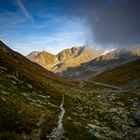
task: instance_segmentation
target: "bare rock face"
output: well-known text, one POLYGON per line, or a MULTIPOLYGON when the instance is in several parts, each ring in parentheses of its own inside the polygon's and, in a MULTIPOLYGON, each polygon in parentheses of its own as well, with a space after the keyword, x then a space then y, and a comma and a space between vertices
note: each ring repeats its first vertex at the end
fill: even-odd
POLYGON ((83 63, 86 63, 102 55, 103 52, 101 51, 96 51, 91 49, 84 46, 82 47, 77 47, 79 48, 72 47, 74 48, 64 50, 57 55, 60 62, 59 65, 60 63, 59 68, 57 64, 55 68, 54 67, 54 72, 56 73, 60 73, 66 70, 70 67, 71 69, 71 67, 74 68, 79 66, 83 63))
POLYGON ((81 51, 85 48, 79 47, 75 48, 77 47, 73 47, 70 49, 66 49, 60 52, 57 56, 59 61, 64 61, 64 60, 69 58, 70 57, 76 57, 77 55, 81 55, 79 54, 83 52, 81 51))

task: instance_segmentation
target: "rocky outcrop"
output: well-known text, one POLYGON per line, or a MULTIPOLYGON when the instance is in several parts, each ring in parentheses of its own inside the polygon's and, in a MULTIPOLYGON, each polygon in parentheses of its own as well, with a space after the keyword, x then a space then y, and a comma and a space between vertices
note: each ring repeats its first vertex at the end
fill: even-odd
POLYGON ((60 73, 66 70, 71 67, 74 68, 79 66, 83 63, 86 63, 102 55, 103 53, 103 51, 99 51, 93 50, 84 46, 82 47, 76 48, 72 48, 68 50, 65 50, 60 53, 59 53, 58 57, 59 55, 58 59, 59 57, 60 63, 58 63, 62 65, 59 65, 59 68, 57 64, 55 68, 54 66, 54 72, 56 73, 60 73))
POLYGON ((67 59, 71 57, 75 57, 81 54, 83 51, 85 47, 73 47, 69 49, 66 49, 57 54, 58 59, 60 62, 65 60, 66 59, 67 59))

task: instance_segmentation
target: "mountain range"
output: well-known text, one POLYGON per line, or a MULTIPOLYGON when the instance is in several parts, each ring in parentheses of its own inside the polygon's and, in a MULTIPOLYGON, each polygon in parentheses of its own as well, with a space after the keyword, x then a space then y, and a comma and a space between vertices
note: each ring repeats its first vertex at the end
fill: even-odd
POLYGON ((75 79, 89 79, 87 78, 95 76, 101 73, 106 70, 112 69, 119 66, 138 59, 140 58, 140 49, 135 49, 138 51, 134 51, 126 49, 118 49, 111 52, 101 56, 97 57, 97 58, 90 61, 86 63, 82 63, 80 66, 75 68, 71 67, 64 71, 59 74, 62 76, 67 77, 75 79))
POLYGON ((34 52, 30 53, 27 57, 28 58, 34 62, 35 62, 41 65, 47 69, 63 77, 65 77, 78 80, 85 80, 89 78, 97 75, 103 72, 104 71, 117 67, 140 58, 140 49, 138 48, 123 48, 115 49, 109 52, 108 50, 106 54, 105 51, 96 51, 92 49, 84 47, 74 47, 70 49, 63 50, 63 51, 56 55, 51 54, 47 52, 34 52))
POLYGON ((45 51, 39 52, 34 51, 32 52, 26 57, 30 59, 30 60, 39 64, 48 70, 53 71, 55 73, 59 73, 65 70, 70 67, 75 67, 80 66, 80 64, 88 62, 93 59, 99 57, 97 56, 101 56, 103 53, 103 51, 99 51, 93 50, 84 46, 80 47, 73 47, 69 49, 66 49, 62 51, 56 55, 51 54, 45 51))

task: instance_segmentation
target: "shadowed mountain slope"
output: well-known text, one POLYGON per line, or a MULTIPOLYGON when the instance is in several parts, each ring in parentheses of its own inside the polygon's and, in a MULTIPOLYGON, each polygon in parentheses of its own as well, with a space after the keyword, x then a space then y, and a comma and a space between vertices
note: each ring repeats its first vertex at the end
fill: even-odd
MULTIPOLYGON (((128 85, 126 84, 131 83, 133 86, 132 82, 137 83, 139 82, 139 88, 140 86, 140 59, 134 61, 123 65, 111 70, 106 71, 98 75, 93 78, 90 79, 93 80, 100 82, 106 83, 112 85, 119 86, 128 85)), ((137 87, 137 84, 136 85, 137 87)))
POLYGON ((30 139, 35 140, 45 139, 46 135, 48 135, 56 125, 58 113, 59 113, 59 106, 61 102, 61 98, 64 91, 55 85, 71 87, 76 84, 69 80, 64 79, 60 78, 37 64, 32 62, 25 57, 7 47, 4 43, 0 41, 0 115, 0 139, 3 140, 7 139, 10 140, 17 140, 30 139))

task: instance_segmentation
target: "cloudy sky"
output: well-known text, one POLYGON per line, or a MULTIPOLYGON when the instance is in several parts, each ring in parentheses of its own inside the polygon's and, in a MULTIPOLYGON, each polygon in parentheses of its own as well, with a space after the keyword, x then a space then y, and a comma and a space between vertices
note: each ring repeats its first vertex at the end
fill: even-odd
POLYGON ((13 49, 25 55, 26 55, 33 50, 45 50, 51 52, 55 54, 64 49, 69 47, 82 45, 87 44, 96 48, 121 47, 140 44, 140 0, 0 0, 0 39, 13 49))
POLYGON ((68 16, 65 13, 62 9, 62 5, 64 4, 63 0, 28 0, 0 0, 0 39, 13 49, 25 55, 32 51, 33 50, 46 50, 53 53, 56 53, 60 51, 65 48, 81 45, 85 44, 86 40, 86 31, 83 20, 82 19, 68 16))

